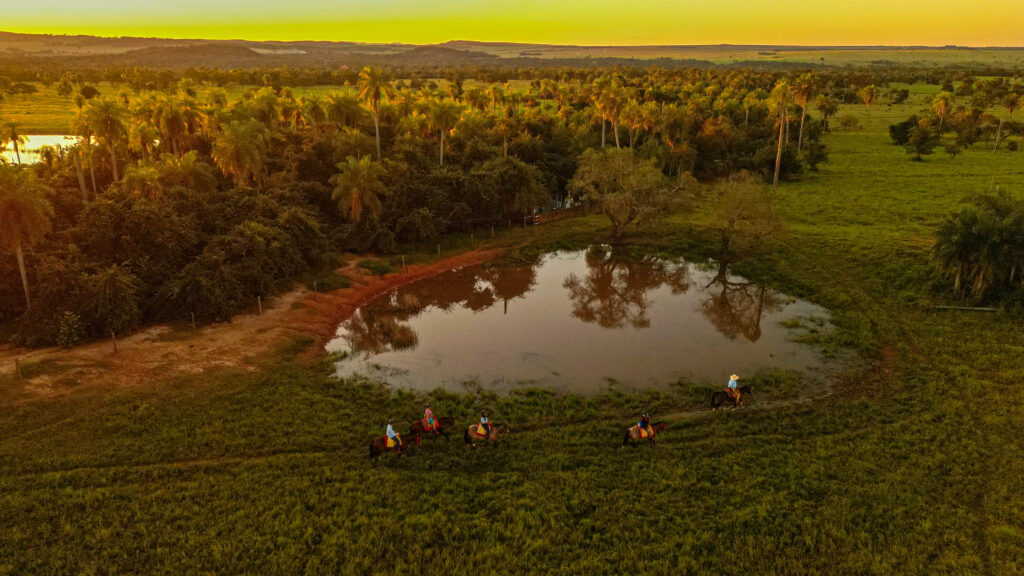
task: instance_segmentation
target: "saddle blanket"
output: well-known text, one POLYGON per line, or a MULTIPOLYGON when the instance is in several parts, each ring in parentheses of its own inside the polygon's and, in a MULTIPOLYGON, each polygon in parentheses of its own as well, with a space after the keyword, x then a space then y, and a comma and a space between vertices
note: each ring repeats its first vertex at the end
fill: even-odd
POLYGON ((396 446, 396 442, 395 439, 390 438, 386 438, 386 447, 388 448, 392 448, 396 446))
POLYGON ((648 433, 646 429, 640 427, 635 425, 633 428, 637 430, 637 434, 639 438, 643 439, 644 438, 648 438, 652 436, 652 434, 648 433))
POLYGON ((422 421, 424 431, 433 431, 435 427, 435 425, 431 425, 430 421, 428 419, 424 418, 422 421))
POLYGON ((486 429, 482 425, 478 424, 476 431, 477 436, 482 437, 486 437, 487 435, 486 429))

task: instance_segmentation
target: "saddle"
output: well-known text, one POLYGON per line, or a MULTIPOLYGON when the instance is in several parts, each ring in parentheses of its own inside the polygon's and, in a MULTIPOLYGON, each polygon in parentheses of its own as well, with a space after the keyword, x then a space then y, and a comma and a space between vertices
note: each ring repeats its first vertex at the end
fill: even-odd
POLYGON ((397 443, 396 440, 388 437, 386 437, 386 446, 387 448, 391 448, 395 447, 397 443))
POLYGON ((484 428, 482 424, 478 424, 476 429, 475 431, 477 436, 482 437, 487 437, 487 430, 484 428))
POLYGON ((646 429, 641 427, 637 425, 632 426, 637 432, 637 436, 642 439, 648 438, 652 436, 652 433, 648 433, 646 429))
POLYGON ((433 431, 437 426, 437 422, 435 418, 433 426, 428 418, 422 419, 423 431, 433 431))

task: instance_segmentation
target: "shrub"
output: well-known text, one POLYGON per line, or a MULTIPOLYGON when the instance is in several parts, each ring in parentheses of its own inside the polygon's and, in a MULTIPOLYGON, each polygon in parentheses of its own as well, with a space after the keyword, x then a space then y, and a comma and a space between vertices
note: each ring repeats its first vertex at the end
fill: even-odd
POLYGON ((66 311, 60 316, 58 324, 57 343, 61 348, 68 349, 80 343, 84 335, 84 329, 82 325, 81 318, 73 312, 66 311))

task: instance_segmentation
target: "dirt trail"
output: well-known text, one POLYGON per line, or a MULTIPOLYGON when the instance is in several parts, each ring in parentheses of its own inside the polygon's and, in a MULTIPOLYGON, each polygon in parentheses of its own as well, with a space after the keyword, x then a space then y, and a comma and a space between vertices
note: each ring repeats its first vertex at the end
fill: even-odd
POLYGON ((394 288, 456 268, 479 264, 500 256, 503 249, 473 251, 426 264, 409 265, 404 271, 380 276, 368 274, 353 263, 338 271, 354 281, 351 287, 315 296, 303 286, 266 301, 262 315, 250 313, 236 315, 231 321, 193 329, 189 326, 155 325, 117 339, 117 353, 109 340, 94 342, 66 350, 57 348, 29 349, 6 345, 0 347, 0 376, 12 376, 16 359, 29 368, 29 377, 20 379, 16 394, 22 401, 33 397, 58 395, 83 384, 122 387, 146 387, 178 376, 200 374, 227 368, 255 371, 269 352, 297 337, 313 337, 315 344, 308 353, 312 356, 323 352, 323 345, 333 337, 338 324, 371 299, 394 288), (41 363, 53 364, 45 369, 34 369, 41 363))

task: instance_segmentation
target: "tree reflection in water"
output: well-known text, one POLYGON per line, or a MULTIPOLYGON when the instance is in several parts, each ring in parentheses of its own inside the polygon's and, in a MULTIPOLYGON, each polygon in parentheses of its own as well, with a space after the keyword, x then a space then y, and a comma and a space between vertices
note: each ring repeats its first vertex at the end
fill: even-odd
POLYGON ((407 322, 429 308, 447 311, 459 306, 477 312, 490 308, 500 300, 507 314, 509 302, 523 297, 532 290, 536 283, 536 267, 539 262, 538 256, 530 262, 513 266, 474 267, 455 270, 440 276, 404 287, 360 309, 341 326, 345 332, 341 335, 347 343, 350 353, 368 357, 385 352, 416 349, 419 337, 407 322))
POLYGON ((761 319, 765 313, 781 308, 783 303, 778 295, 761 285, 751 282, 734 282, 729 279, 728 263, 724 262, 719 264, 717 273, 703 291, 708 296, 702 303, 702 313, 720 333, 733 340, 741 336, 751 342, 755 342, 762 336, 761 319))
POLYGON ((591 247, 586 254, 587 274, 582 278, 575 274, 569 275, 562 285, 568 290, 575 317, 587 323, 596 323, 603 328, 620 328, 628 325, 638 329, 650 326, 650 320, 647 315, 650 302, 647 296, 648 292, 666 285, 670 288, 673 294, 683 294, 690 288, 688 266, 683 262, 665 260, 653 257, 620 256, 615 250, 601 246, 591 247))

